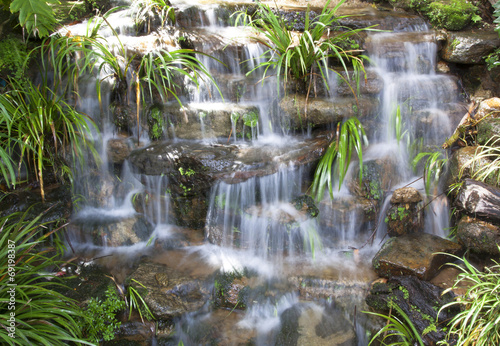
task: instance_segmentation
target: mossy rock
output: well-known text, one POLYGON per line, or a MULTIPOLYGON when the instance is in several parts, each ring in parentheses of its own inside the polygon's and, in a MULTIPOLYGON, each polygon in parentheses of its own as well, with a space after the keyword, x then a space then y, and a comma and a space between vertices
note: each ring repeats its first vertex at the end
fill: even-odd
POLYGON ((496 140, 492 137, 496 136, 500 136, 500 119, 496 118, 492 118, 488 119, 485 119, 477 124, 477 143, 481 145, 488 145, 486 144, 492 145, 496 147, 500 147, 500 140, 496 140))
POLYGON ((425 13, 425 14, 433 25, 439 27, 449 30, 456 31, 463 29, 470 23, 473 15, 477 10, 475 6, 463 0, 452 0, 450 1, 438 1, 430 3, 425 13))

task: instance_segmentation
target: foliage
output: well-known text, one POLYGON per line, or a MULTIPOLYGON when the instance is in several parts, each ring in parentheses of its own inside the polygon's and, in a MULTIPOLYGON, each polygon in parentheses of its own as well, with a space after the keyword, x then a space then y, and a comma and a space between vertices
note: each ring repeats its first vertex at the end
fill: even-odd
POLYGON ((0 76, 4 77, 11 76, 16 79, 20 79, 24 77, 24 67, 26 60, 27 62, 28 55, 26 46, 21 40, 11 36, 3 39, 0 42, 0 76))
POLYGON ((381 341, 382 345, 397 346, 410 346, 417 345, 424 346, 423 342, 417 330, 407 315, 398 305, 391 301, 389 303, 391 311, 388 315, 373 312, 363 311, 365 313, 383 318, 387 320, 387 324, 376 333, 370 341, 369 346, 381 337, 381 341), (399 340, 398 341, 394 341, 389 344, 384 343, 386 339, 390 339, 395 337, 399 340), (391 314, 393 308, 401 318, 399 318, 391 314))
POLYGON ((412 162, 412 165, 415 170, 421 160, 427 157, 427 159, 425 162, 423 175, 426 192, 429 193, 431 184, 436 184, 444 171, 444 167, 448 160, 448 159, 440 150, 435 152, 421 152, 416 155, 412 162))
POLYGON ((129 307, 129 320, 130 320, 133 308, 139 313, 142 322, 144 322, 144 316, 148 320, 154 320, 154 317, 146 302, 144 300, 142 296, 139 292, 139 289, 134 287, 132 284, 136 284, 140 286, 144 289, 147 289, 143 284, 133 278, 131 284, 127 287, 128 297, 128 301, 127 303, 129 307))
POLYGON ((305 29, 297 41, 287 22, 266 4, 258 2, 258 9, 252 17, 240 12, 236 19, 236 24, 242 22, 251 26, 266 39, 258 37, 255 39, 269 48, 261 57, 265 59, 247 74, 264 69, 263 81, 269 69, 276 70, 278 96, 280 89, 280 79, 286 84, 290 76, 309 85, 308 94, 313 80, 318 73, 328 89, 327 82, 329 71, 332 71, 345 81, 350 77, 348 72, 345 77, 328 66, 328 60, 332 58, 337 60, 347 73, 347 63, 351 63, 354 68, 355 75, 359 76, 359 71, 364 71, 363 61, 366 57, 358 54, 360 50, 346 50, 342 47, 351 37, 368 28, 362 29, 348 29, 333 37, 324 38, 327 30, 338 23, 344 16, 336 16, 337 9, 346 1, 342 0, 333 8, 328 8, 331 0, 328 0, 319 16, 311 21, 309 7, 307 8, 305 20, 305 29))
POLYGON ((125 302, 120 299, 114 287, 109 286, 105 293, 107 299, 103 300, 96 298, 91 298, 88 304, 87 308, 84 312, 86 321, 86 329, 87 337, 94 342, 98 344, 101 339, 107 341, 114 339, 114 332, 118 329, 122 323, 116 320, 116 313, 124 309, 126 305, 125 302))
POLYGON ((460 174, 462 176, 464 168, 470 167, 471 171, 472 171, 471 178, 477 180, 495 185, 500 183, 500 136, 494 135, 484 145, 478 146, 474 156, 461 167, 460 174), (481 165, 480 162, 485 160, 492 160, 485 165, 481 165))
MULTIPOLYGON (((498 294, 498 289, 500 286, 500 266, 497 261, 492 260, 495 264, 480 271, 465 258, 462 259, 464 266, 454 263, 450 264, 461 271, 451 289, 466 285, 468 288, 466 293, 462 296, 457 297, 456 301, 444 305, 441 310, 446 309, 451 306, 459 305, 463 310, 455 315, 448 325, 450 329, 448 337, 456 336, 456 345, 496 345, 500 344, 500 316, 498 312, 500 308, 500 300, 498 294)), ((453 256, 455 258, 460 260, 460 258, 453 256)))
POLYGON ((161 0, 138 0, 140 1, 135 1, 133 5, 135 9, 135 23, 137 28, 147 21, 147 32, 150 33, 150 25, 151 17, 158 15, 162 23, 161 26, 163 27, 168 19, 173 23, 175 23, 175 15, 174 8, 169 5, 169 1, 161 0))
POLYGON ((34 171, 37 178, 40 182, 42 198, 44 198, 44 173, 47 167, 51 167, 57 172, 59 177, 68 176, 71 180, 71 173, 67 161, 68 153, 73 161, 83 163, 84 155, 83 146, 92 148, 91 142, 87 137, 92 126, 87 116, 77 111, 59 96, 54 93, 45 83, 37 87, 29 80, 24 82, 12 79, 10 83, 13 90, 0 95, 0 116, 4 121, 0 130, 5 139, 1 144, 4 151, 12 151, 17 143, 19 156, 18 163, 19 170, 23 162, 29 165, 34 171))
POLYGON ((0 292, 0 339, 4 344, 25 345, 66 345, 71 342, 89 344, 80 337, 82 333, 79 324, 79 320, 82 316, 79 308, 72 299, 65 296, 57 291, 57 287, 63 287, 63 278, 59 277, 54 274, 62 264, 60 258, 63 250, 59 247, 44 247, 50 238, 56 236, 59 228, 46 232, 50 225, 39 223, 41 215, 31 220, 27 220, 27 213, 23 214, 14 214, 0 219, 0 281, 2 285, 0 292))
POLYGON ((460 30, 470 23, 477 9, 477 7, 470 3, 464 0, 456 0, 449 3, 437 1, 430 3, 426 14, 433 25, 444 28, 448 30, 460 30))
POLYGON ((13 0, 10 5, 10 10, 13 14, 19 12, 19 22, 21 26, 27 30, 28 34, 41 37, 48 36, 53 30, 56 23, 54 12, 48 3, 56 4, 59 0, 13 0))
POLYGON ((325 153, 320 160, 314 174, 314 179, 311 186, 312 194, 317 200, 321 200, 324 193, 325 187, 328 187, 331 199, 333 199, 333 188, 332 173, 334 173, 339 183, 339 190, 342 185, 351 161, 352 151, 356 150, 359 162, 359 178, 361 183, 363 172, 362 148, 363 142, 367 143, 366 135, 363 126, 357 118, 353 117, 347 120, 342 124, 339 123, 337 129, 337 136, 336 140, 331 142, 325 153), (336 161, 335 171, 332 171, 332 165, 336 161))
MULTIPOLYGON (((487 63, 488 70, 492 70, 496 66, 500 65, 500 48, 497 48, 494 52, 490 53, 485 59, 486 65, 487 63)), ((495 30, 499 35, 500 37, 500 2, 496 1, 493 5, 494 10, 493 17, 495 18, 493 23, 496 24, 495 30)))
POLYGON ((493 16, 495 17, 494 24, 496 24, 495 31, 497 31, 500 37, 500 4, 498 1, 493 4, 494 11, 493 16))

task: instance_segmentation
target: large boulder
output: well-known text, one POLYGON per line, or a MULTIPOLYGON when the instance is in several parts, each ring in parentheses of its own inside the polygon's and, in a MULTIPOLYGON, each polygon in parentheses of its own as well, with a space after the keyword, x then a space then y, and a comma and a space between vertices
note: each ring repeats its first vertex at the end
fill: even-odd
POLYGON ((500 39, 497 33, 493 31, 469 31, 465 32, 447 32, 447 38, 440 52, 440 57, 444 60, 448 62, 463 64, 479 64, 483 62, 484 57, 495 50, 500 44, 500 39))
POLYGON ((498 256, 499 252, 500 238, 500 227, 482 220, 464 215, 460 220, 457 226, 457 239, 468 249, 477 254, 486 255, 498 256))
POLYGON ((409 234, 398 237, 390 238, 382 247, 374 257, 372 262, 375 270, 379 276, 388 277, 403 275, 412 275, 424 280, 430 280, 438 271, 443 264, 454 259, 448 255, 459 255, 462 251, 461 245, 428 233, 423 233, 419 234, 409 234))

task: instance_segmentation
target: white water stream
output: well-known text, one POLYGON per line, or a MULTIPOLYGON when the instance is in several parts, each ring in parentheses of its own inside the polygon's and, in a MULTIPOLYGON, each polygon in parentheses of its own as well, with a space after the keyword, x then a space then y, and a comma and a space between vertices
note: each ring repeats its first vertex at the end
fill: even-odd
MULTIPOLYGON (((334 277, 333 282, 360 282, 364 285, 374 276, 368 273, 372 256, 380 248, 380 241, 385 235, 384 212, 391 194, 381 204, 379 220, 363 221, 361 209, 344 207, 355 199, 346 186, 334 192, 334 202, 325 199, 319 208, 329 214, 318 219, 304 218, 293 206, 293 198, 304 194, 311 167, 284 166, 276 173, 232 184, 217 181, 209 193, 205 234, 214 244, 207 242, 190 246, 187 251, 203 259, 212 267, 227 272, 249 268, 267 281, 286 280, 291 277, 334 277), (379 229, 373 245, 364 245, 375 227, 379 229), (364 246, 359 252, 352 249, 364 246)), ((374 132, 364 156, 366 162, 390 158, 397 169, 390 190, 406 185, 417 179, 409 165, 410 145, 421 139, 423 148, 437 144, 452 131, 447 111, 457 100, 457 85, 453 78, 435 73, 437 49, 433 34, 424 27, 416 26, 407 32, 370 34, 367 54, 373 60, 372 67, 383 80, 384 88, 379 96, 380 108, 377 113, 369 116, 377 117, 378 129, 374 132), (398 106, 407 137, 398 142, 392 123, 398 106)), ((103 162, 101 174, 89 183, 101 186, 115 185, 97 202, 89 196, 89 189, 82 185, 76 189, 90 201, 74 216, 79 220, 104 218, 115 219, 131 217, 139 213, 133 199, 143 196, 139 204, 142 215, 155 227, 154 237, 167 238, 175 234, 168 176, 141 175, 130 171, 126 160, 118 180, 109 178, 115 175, 115 167, 108 158, 108 141, 121 138, 111 120, 107 98, 103 97, 105 114, 100 113, 92 80, 80 89, 82 95, 81 110, 97 118, 100 114, 101 137, 100 154, 103 162)), ((286 147, 297 138, 291 134, 287 120, 273 104, 277 97, 275 84, 271 78, 263 84, 254 76, 248 78, 244 75, 253 68, 264 50, 263 46, 253 43, 244 43, 236 56, 227 48, 227 56, 216 58, 232 62, 223 68, 215 60, 199 55, 200 59, 214 75, 217 81, 246 81, 245 84, 228 84, 244 86, 245 90, 237 104, 257 107, 259 111, 258 125, 249 134, 250 140, 236 136, 236 129, 230 142, 254 146, 269 146, 286 147)), ((253 341, 259 345, 273 344, 280 326, 281 317, 286 310, 299 304, 303 297, 285 289, 278 298, 258 300, 242 314, 237 328, 255 331, 253 341)), ((228 45, 234 39, 248 41, 248 31, 243 28, 230 28, 217 17, 217 5, 196 4, 200 18, 192 18, 197 27, 185 30, 201 30, 228 45)), ((185 106, 206 111, 231 102, 223 101, 215 88, 202 85, 199 89, 192 87, 185 106)), ((431 202, 426 213, 425 232, 446 236, 448 210, 446 198, 431 202)), ((137 42, 128 10, 117 13, 111 22, 125 46, 137 42)), ((364 297, 353 296, 350 303, 339 303, 343 310, 331 310, 352 320, 354 305, 363 304, 364 297)), ((180 322, 196 328, 201 319, 208 319, 212 312, 207 310, 201 314, 186 314, 180 322)), ((200 115, 200 125, 204 135, 199 140, 209 146, 219 140, 207 136, 205 119, 200 115)), ((133 245, 133 254, 150 253, 146 240, 133 245)), ((365 346, 367 342, 363 327, 356 324, 357 344, 365 346)), ((196 48, 209 54, 216 42, 199 42, 196 48)), ((149 144, 143 129, 134 128, 130 139, 136 138, 139 130, 143 146, 149 144)), ((321 315, 330 302, 308 302, 321 315)), ((193 6, 191 1, 171 1, 173 6, 181 10, 193 6)), ((86 23, 69 29, 73 34, 86 31, 86 23)), ((76 236, 74 246, 88 249, 89 245, 76 236)), ((113 41, 112 32, 104 26, 101 34, 113 41)), ((176 333, 180 339, 189 338, 179 326, 176 333)), ((424 193, 422 181, 411 184, 424 193)), ((89 172, 80 172, 83 182, 89 172)), ((102 253, 111 254, 113 249, 105 248, 102 253)), ((336 95, 333 90, 330 100, 334 104, 336 95)), ((124 251, 121 245, 116 251, 124 251)))

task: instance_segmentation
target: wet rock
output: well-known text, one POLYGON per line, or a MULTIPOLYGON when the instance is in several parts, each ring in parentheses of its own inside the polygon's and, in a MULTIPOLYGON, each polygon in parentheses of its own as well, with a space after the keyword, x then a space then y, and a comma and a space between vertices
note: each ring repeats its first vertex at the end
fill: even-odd
POLYGON ((357 340, 353 325, 345 318, 340 310, 330 306, 324 310, 316 306, 309 306, 306 304, 297 304, 285 310, 280 317, 281 326, 275 344, 276 345, 341 345, 345 346, 352 345, 357 345, 357 340))
POLYGON ((107 143, 107 154, 110 161, 116 164, 121 164, 127 159, 131 152, 134 146, 130 138, 112 138, 107 143))
POLYGON ((478 119, 489 118, 500 118, 500 98, 496 97, 495 97, 481 101, 478 107, 474 116, 475 119, 480 120, 478 119))
POLYGON ((192 139, 217 138, 221 137, 228 138, 230 135, 236 138, 244 138, 248 134, 252 135, 252 128, 257 125, 259 118, 259 113, 257 107, 237 104, 219 104, 215 103, 211 104, 209 108, 202 104, 191 104, 187 107, 180 109, 178 105, 174 105, 165 108, 164 123, 169 123, 171 126, 165 126, 169 134, 169 138, 192 139))
POLYGON ((112 112, 114 125, 119 129, 119 131, 123 132, 127 134, 132 134, 133 127, 137 127, 137 118, 136 109, 131 106, 123 104, 126 101, 121 101, 119 102, 113 102, 110 107, 112 112))
POLYGON ((385 222, 387 223, 388 235, 392 237, 407 234, 423 232, 424 224, 424 212, 422 202, 423 199, 420 193, 417 189, 410 187, 406 187, 395 190, 390 200, 391 204, 387 211, 385 222))
POLYGON ((243 273, 235 272, 223 272, 219 271, 216 275, 214 281, 214 303, 219 307, 234 309, 246 309, 248 303, 247 298, 249 287, 248 278, 243 273))
POLYGON ((298 211, 305 212, 308 216, 313 217, 317 217, 319 214, 319 210, 311 196, 306 195, 302 195, 297 197, 293 199, 291 203, 293 204, 298 211))
POLYGON ((136 280, 146 287, 146 291, 142 296, 156 319, 165 321, 180 316, 185 313, 199 310, 210 298, 210 290, 207 284, 206 284, 198 278, 191 277, 169 266, 157 263, 147 262, 142 262, 133 273, 129 276, 128 280, 136 280))
MULTIPOLYGON (((383 87, 383 81, 376 71, 369 69, 367 69, 365 73, 361 72, 359 78, 359 93, 363 95, 372 94, 378 94, 382 91, 383 87)), ((334 91, 340 95, 351 96, 353 92, 357 92, 356 80, 352 72, 347 76, 345 72, 340 72, 341 76, 346 80, 339 79, 338 86, 334 91), (346 83, 348 80, 349 84, 346 83)))
POLYGON ((71 232, 82 244, 89 243, 99 246, 108 246, 113 247, 122 246, 126 246, 146 241, 150 238, 154 227, 144 216, 139 214, 125 218, 118 218, 105 216, 95 215, 78 214, 72 221, 71 228, 71 232))
POLYGON ((463 64, 478 64, 483 62, 483 57, 486 56, 495 50, 500 44, 500 39, 495 31, 480 31, 474 32, 468 31, 466 32, 448 32, 446 43, 440 51, 440 57, 444 60, 448 62, 463 64))
POLYGON ((364 97, 358 98, 358 102, 352 97, 337 98, 334 102, 328 99, 314 98, 307 99, 307 116, 306 113, 306 95, 288 95, 281 100, 280 107, 283 112, 290 116, 291 126, 298 129, 307 128, 307 123, 316 126, 324 126, 330 124, 334 124, 344 119, 355 116, 360 118, 374 113, 378 106, 378 102, 376 98, 372 98, 364 97))
MULTIPOLYGON (((438 317, 437 313, 442 306, 450 302, 454 299, 454 294, 450 292, 443 294, 444 289, 425 281, 420 280, 414 276, 395 276, 388 279, 386 283, 381 282, 375 283, 366 298, 366 303, 371 307, 378 311, 382 311, 388 313, 390 309, 390 304, 396 304, 410 319, 420 335, 421 335, 425 345, 436 345, 436 342, 444 339, 447 333, 442 329, 446 324, 459 310, 458 306, 442 310, 438 317), (423 331, 436 321, 436 330, 431 330, 428 334, 423 331)), ((398 315, 396 310, 392 308, 392 314, 398 315)))
POLYGON ((418 234, 409 234, 398 237, 394 237, 388 240, 374 257, 372 263, 377 274, 383 277, 389 277, 401 275, 413 275, 423 280, 430 280, 437 273, 441 266, 448 261, 452 261, 453 258, 444 254, 460 255, 462 251, 462 246, 458 244, 431 234, 424 233, 418 234))
POLYGON ((500 222, 500 211, 498 207, 500 203, 500 189, 485 183, 466 178, 454 202, 455 206, 461 210, 475 217, 496 222, 500 222))
POLYGON ((468 249, 477 254, 491 256, 497 256, 499 252, 498 245, 500 245, 500 228, 493 224, 474 218, 467 216, 463 216, 457 226, 457 239, 468 249))
POLYGON ((396 160, 392 156, 387 156, 381 159, 365 161, 363 163, 363 172, 361 182, 359 180, 359 169, 357 165, 355 168, 351 179, 348 183, 348 187, 351 192, 352 193, 371 200, 377 204, 383 200, 385 192, 399 182, 394 180, 398 175, 398 170, 396 160))

